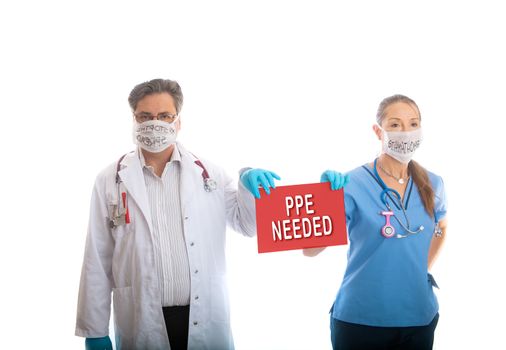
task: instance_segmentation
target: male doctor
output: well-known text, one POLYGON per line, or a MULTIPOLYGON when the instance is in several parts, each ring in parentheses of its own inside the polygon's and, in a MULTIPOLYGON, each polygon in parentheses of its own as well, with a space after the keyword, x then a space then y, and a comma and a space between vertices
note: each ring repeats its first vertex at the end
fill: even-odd
POLYGON ((225 281, 225 238, 226 224, 246 236, 255 236, 255 212, 253 195, 259 197, 258 187, 262 186, 268 194, 278 176, 272 172, 260 169, 242 170, 238 189, 222 169, 192 154, 175 140, 181 125, 179 117, 183 101, 181 89, 176 81, 156 79, 137 85, 132 91, 128 100, 133 112, 133 136, 138 148, 112 164, 98 175, 92 195, 89 224, 79 292, 76 329, 76 335, 86 337, 86 349, 112 349, 108 328, 111 308, 111 291, 113 302, 116 347, 121 350, 130 349, 200 349, 234 349, 230 325, 228 298, 225 281))

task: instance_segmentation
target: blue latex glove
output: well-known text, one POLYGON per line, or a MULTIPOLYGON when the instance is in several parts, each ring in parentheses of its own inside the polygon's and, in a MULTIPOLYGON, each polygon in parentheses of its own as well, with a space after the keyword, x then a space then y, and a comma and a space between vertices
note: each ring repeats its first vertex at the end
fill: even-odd
POLYGON ((279 176, 273 172, 267 170, 255 168, 256 169, 250 169, 245 171, 241 174, 240 179, 244 186, 253 194, 255 198, 260 198, 260 195, 258 187, 261 185, 263 187, 267 194, 270 194, 270 187, 275 188, 274 179, 280 180, 279 176))
POLYGON ((335 171, 331 170, 327 170, 322 173, 320 180, 320 182, 330 182, 332 191, 333 190, 338 190, 344 187, 349 181, 349 175, 347 174, 345 175, 335 171))
POLYGON ((95 338, 86 338, 85 343, 85 349, 88 350, 113 350, 111 340, 109 336, 105 336, 107 337, 95 338))

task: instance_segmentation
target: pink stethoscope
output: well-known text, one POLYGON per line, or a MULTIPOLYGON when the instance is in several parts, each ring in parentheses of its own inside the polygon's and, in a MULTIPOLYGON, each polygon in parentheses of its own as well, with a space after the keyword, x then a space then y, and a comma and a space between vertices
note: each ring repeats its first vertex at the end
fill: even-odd
POLYGON ((395 234, 395 228, 391 225, 390 221, 390 217, 394 215, 394 211, 382 211, 381 214, 385 216, 386 222, 384 226, 383 226, 381 230, 381 234, 386 238, 390 238, 394 236, 395 234))

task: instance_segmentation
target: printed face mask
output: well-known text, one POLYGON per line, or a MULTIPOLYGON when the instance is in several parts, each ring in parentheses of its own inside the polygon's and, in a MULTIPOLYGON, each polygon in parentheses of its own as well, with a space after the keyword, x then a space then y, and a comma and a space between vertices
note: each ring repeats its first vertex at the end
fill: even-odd
POLYGON ((141 123, 139 123, 134 120, 133 131, 133 142, 146 151, 154 153, 160 152, 166 149, 171 145, 175 143, 177 135, 176 125, 177 119, 171 123, 169 123, 157 120, 152 120, 141 123))
POLYGON ((387 131, 383 130, 383 152, 389 155, 400 162, 405 164, 409 163, 415 152, 418 148, 423 138, 421 128, 410 131, 387 131))

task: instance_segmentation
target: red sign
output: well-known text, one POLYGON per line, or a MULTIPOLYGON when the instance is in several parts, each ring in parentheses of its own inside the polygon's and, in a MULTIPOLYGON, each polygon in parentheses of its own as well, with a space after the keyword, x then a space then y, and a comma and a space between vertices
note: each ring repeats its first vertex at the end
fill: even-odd
POLYGON ((332 191, 329 183, 317 183, 288 186, 282 186, 272 189, 269 196, 261 187, 260 192, 261 198, 256 200, 256 213, 258 248, 259 253, 298 249, 330 246, 347 244, 344 204, 344 194, 343 189, 332 191))

